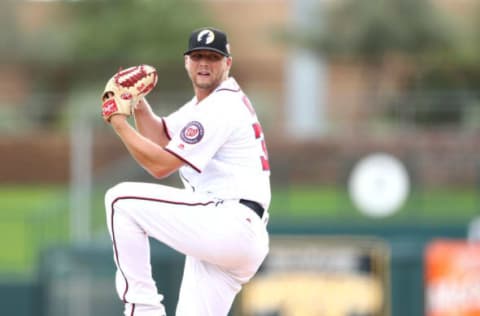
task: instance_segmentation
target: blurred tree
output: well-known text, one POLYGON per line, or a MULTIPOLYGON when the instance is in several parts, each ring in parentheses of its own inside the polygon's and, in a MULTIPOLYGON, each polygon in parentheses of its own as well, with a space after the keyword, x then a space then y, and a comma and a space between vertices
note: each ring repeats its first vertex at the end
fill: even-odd
POLYGON ((464 106, 478 103, 478 96, 471 92, 479 89, 480 69, 479 65, 480 47, 480 39, 477 31, 480 27, 480 14, 470 20, 475 21, 468 30, 443 11, 430 0, 377 0, 371 1, 345 0, 332 2, 327 6, 322 6, 322 12, 316 20, 318 24, 306 30, 294 30, 294 39, 299 44, 309 48, 321 55, 332 60, 344 59, 359 62, 368 66, 365 72, 370 84, 368 102, 386 102, 380 92, 382 70, 392 59, 401 57, 403 63, 409 65, 410 75, 406 81, 405 90, 406 96, 400 96, 388 105, 395 107, 395 116, 425 124, 457 123, 462 119, 464 106))
POLYGON ((2 56, 14 60, 19 57, 24 62, 48 66, 65 66, 90 64, 110 66, 127 63, 168 63, 179 58, 186 47, 188 34, 195 28, 203 26, 210 21, 204 12, 200 3, 192 0, 164 0, 160 1, 148 0, 85 0, 81 1, 65 1, 32 3, 2 4, 2 13, 0 17, 4 18, 0 32, 5 43, 2 47, 2 56), (25 16, 23 22, 18 16, 27 15, 24 11, 41 9, 37 15, 25 16), (25 24, 35 24, 31 17, 42 20, 37 27, 25 24))
POLYGON ((71 40, 74 50, 71 55, 75 62, 114 65, 146 63, 156 64, 160 63, 167 64, 173 61, 178 61, 186 47, 188 35, 194 29, 208 24, 207 19, 199 2, 190 0, 164 0, 160 1, 148 0, 135 1, 131 0, 90 0, 79 2, 73 5, 71 9, 75 15, 71 40))
POLYGON ((480 27, 480 4, 472 2, 473 6, 467 13, 455 14, 451 17, 456 29, 454 47, 441 56, 433 57, 418 64, 416 73, 405 89, 410 94, 403 97, 407 100, 400 98, 399 102, 420 108, 421 111, 403 113, 403 117, 411 121, 425 125, 454 124, 468 124, 476 126, 480 123, 479 111, 480 107, 480 37, 478 31, 480 27))
POLYGON ((385 57, 390 54, 401 53, 416 58, 441 52, 452 46, 452 32, 445 18, 436 9, 429 0, 376 0, 372 1, 350 0, 332 2, 325 10, 318 21, 318 25, 300 34, 304 34, 300 41, 320 54, 333 58, 348 58, 359 59, 370 64, 379 64, 383 62, 385 57))
POLYGON ((417 72, 415 77, 410 81, 406 87, 406 93, 395 100, 392 104, 392 108, 395 112, 395 116, 408 121, 423 125, 431 125, 460 124, 465 123, 478 126, 480 117, 478 111, 480 107, 480 64, 472 59, 465 60, 459 59, 450 59, 452 60, 441 62, 439 61, 423 65, 417 72))
POLYGON ((164 79, 167 84, 183 84, 180 74, 183 74, 182 55, 187 45, 188 36, 193 29, 209 24, 209 18, 203 9, 201 2, 192 0, 85 0, 81 1, 60 1, 50 2, 10 1, 2 2, 0 9, 1 24, 0 33, 1 44, 0 53, 0 63, 14 63, 29 70, 32 80, 36 112, 28 108, 33 120, 39 120, 45 125, 52 125, 57 121, 64 107, 65 100, 73 88, 79 85, 95 86, 96 90, 120 67, 128 67, 135 64, 148 63, 169 74, 169 78, 164 79))
POLYGON ((15 23, 15 19, 13 14, 14 10, 13 11, 14 6, 12 1, 7 1, 5 2, 0 2, 0 61, 4 63, 8 60, 14 58, 15 54, 18 50, 18 44, 16 28, 15 23))

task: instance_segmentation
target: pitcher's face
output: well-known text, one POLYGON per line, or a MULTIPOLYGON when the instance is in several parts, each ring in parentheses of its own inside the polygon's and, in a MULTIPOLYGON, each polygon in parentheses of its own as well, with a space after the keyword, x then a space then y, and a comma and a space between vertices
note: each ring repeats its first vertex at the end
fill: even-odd
POLYGON ((198 50, 200 51, 195 51, 185 56, 185 67, 190 78, 191 79, 195 89, 207 90, 210 92, 214 90, 221 82, 227 79, 229 70, 231 66, 232 61, 231 57, 226 57, 218 53, 207 50, 198 50))

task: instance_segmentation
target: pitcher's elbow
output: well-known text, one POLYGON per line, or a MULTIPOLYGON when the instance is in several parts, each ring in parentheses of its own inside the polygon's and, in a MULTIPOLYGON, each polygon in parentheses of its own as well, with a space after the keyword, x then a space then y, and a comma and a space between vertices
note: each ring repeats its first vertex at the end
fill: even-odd
POLYGON ((151 176, 155 178, 156 179, 160 180, 165 178, 172 174, 175 171, 165 168, 152 168, 148 170, 147 170, 151 176))

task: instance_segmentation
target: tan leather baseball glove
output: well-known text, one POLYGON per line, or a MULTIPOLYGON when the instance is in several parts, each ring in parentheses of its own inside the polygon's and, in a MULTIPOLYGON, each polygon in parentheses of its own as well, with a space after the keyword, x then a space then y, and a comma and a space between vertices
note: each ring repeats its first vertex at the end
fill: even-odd
POLYGON ((111 117, 119 114, 127 116, 131 115, 135 106, 141 98, 145 97, 156 85, 158 79, 156 69, 149 65, 139 65, 117 72, 107 83, 101 98, 102 100, 102 117, 106 122, 110 122, 111 117))

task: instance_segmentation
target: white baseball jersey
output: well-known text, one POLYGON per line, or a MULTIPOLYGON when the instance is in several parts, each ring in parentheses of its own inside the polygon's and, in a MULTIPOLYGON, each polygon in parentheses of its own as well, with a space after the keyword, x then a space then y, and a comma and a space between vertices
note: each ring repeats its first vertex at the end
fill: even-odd
POLYGON ((271 197, 269 177, 270 173, 264 136, 255 111, 247 97, 232 77, 225 81, 211 94, 199 103, 195 97, 177 111, 163 119, 167 134, 171 140, 166 149, 186 162, 187 166, 181 168, 180 175, 186 187, 190 187, 196 192, 206 193, 218 198, 226 200, 233 199, 246 199, 258 202, 266 209, 268 209, 271 197))

